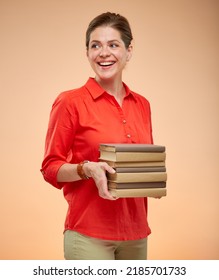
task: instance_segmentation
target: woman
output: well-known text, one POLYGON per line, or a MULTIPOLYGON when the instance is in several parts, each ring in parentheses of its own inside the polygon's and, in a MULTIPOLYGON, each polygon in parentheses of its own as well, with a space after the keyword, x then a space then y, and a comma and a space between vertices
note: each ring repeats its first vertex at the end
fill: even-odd
POLYGON ((41 171, 46 181, 58 189, 62 189, 69 206, 65 222, 64 237, 64 255, 66 259, 146 259, 147 247, 147 236, 151 233, 147 220, 147 198, 125 198, 115 199, 109 192, 107 186, 106 172, 115 173, 114 169, 104 162, 99 162, 99 143, 152 143, 152 132, 149 102, 142 96, 130 90, 122 80, 122 72, 132 55, 132 33, 127 19, 118 14, 108 12, 100 15, 93 19, 89 25, 86 34, 86 44, 88 60, 95 74, 95 78, 89 78, 85 85, 80 88, 61 93, 54 102, 51 113, 46 139, 45 155, 41 171))

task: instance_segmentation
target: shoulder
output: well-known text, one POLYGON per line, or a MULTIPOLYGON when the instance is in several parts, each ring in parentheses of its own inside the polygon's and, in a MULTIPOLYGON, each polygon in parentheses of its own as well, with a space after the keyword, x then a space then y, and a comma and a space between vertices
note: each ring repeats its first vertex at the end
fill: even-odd
POLYGON ((131 91, 131 92, 135 99, 138 103, 143 105, 144 106, 150 106, 150 103, 148 99, 142 95, 133 91, 131 91))
POLYGON ((72 101, 82 98, 85 94, 87 92, 85 86, 82 86, 82 87, 74 89, 67 90, 62 92, 58 94, 55 100, 55 102, 61 101, 63 102, 67 101, 71 101, 72 99, 72 101))
POLYGON ((59 117, 57 118, 61 118, 61 116, 73 116, 78 115, 78 111, 85 106, 83 105, 85 97, 82 96, 88 96, 86 89, 83 85, 82 87, 68 90, 62 92, 57 95, 51 107, 51 115, 54 115, 59 117))
POLYGON ((75 105, 76 106, 83 102, 83 101, 86 97, 88 94, 86 93, 88 93, 85 86, 81 86, 83 87, 67 90, 62 92, 58 94, 53 103, 53 107, 56 106, 67 107, 71 106, 71 107, 75 105))
POLYGON ((131 94, 134 98, 136 102, 145 106, 150 106, 150 104, 147 98, 141 94, 138 93, 132 90, 128 87, 126 83, 123 83, 125 87, 127 93, 131 94))

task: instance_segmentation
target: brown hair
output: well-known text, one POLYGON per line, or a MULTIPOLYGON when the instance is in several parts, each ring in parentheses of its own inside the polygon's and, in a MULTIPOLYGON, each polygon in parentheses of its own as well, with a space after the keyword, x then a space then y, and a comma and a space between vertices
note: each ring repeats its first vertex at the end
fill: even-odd
POLYGON ((90 38, 91 33, 98 27, 103 26, 109 26, 115 29, 120 32, 121 37, 126 47, 127 48, 128 48, 132 40, 133 39, 131 29, 128 20, 124 17, 119 14, 108 12, 99 15, 92 20, 88 26, 86 33, 86 48, 88 49, 90 38))

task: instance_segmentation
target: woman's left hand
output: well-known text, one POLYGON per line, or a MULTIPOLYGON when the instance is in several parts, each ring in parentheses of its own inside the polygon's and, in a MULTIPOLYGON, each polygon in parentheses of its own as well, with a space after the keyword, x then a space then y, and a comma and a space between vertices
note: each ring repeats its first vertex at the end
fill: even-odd
POLYGON ((86 175, 93 178, 98 189, 99 196, 105 199, 114 200, 116 200, 116 198, 111 195, 108 189, 107 181, 106 172, 112 173, 112 175, 116 171, 105 162, 88 162, 83 165, 83 169, 86 175))

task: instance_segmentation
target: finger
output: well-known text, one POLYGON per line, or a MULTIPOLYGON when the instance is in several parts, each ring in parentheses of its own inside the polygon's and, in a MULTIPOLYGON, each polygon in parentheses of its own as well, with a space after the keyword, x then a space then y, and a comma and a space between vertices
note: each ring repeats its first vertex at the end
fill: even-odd
POLYGON ((115 169, 108 165, 108 164, 104 162, 103 161, 102 166, 104 169, 106 171, 113 174, 114 173, 116 172, 115 169))
POLYGON ((108 189, 107 183, 106 183, 102 184, 102 185, 98 187, 99 196, 105 199, 113 200, 117 199, 111 195, 108 189))
POLYGON ((101 194, 99 194, 101 198, 102 197, 104 199, 112 200, 116 200, 117 198, 112 196, 109 191, 107 191, 101 194))

